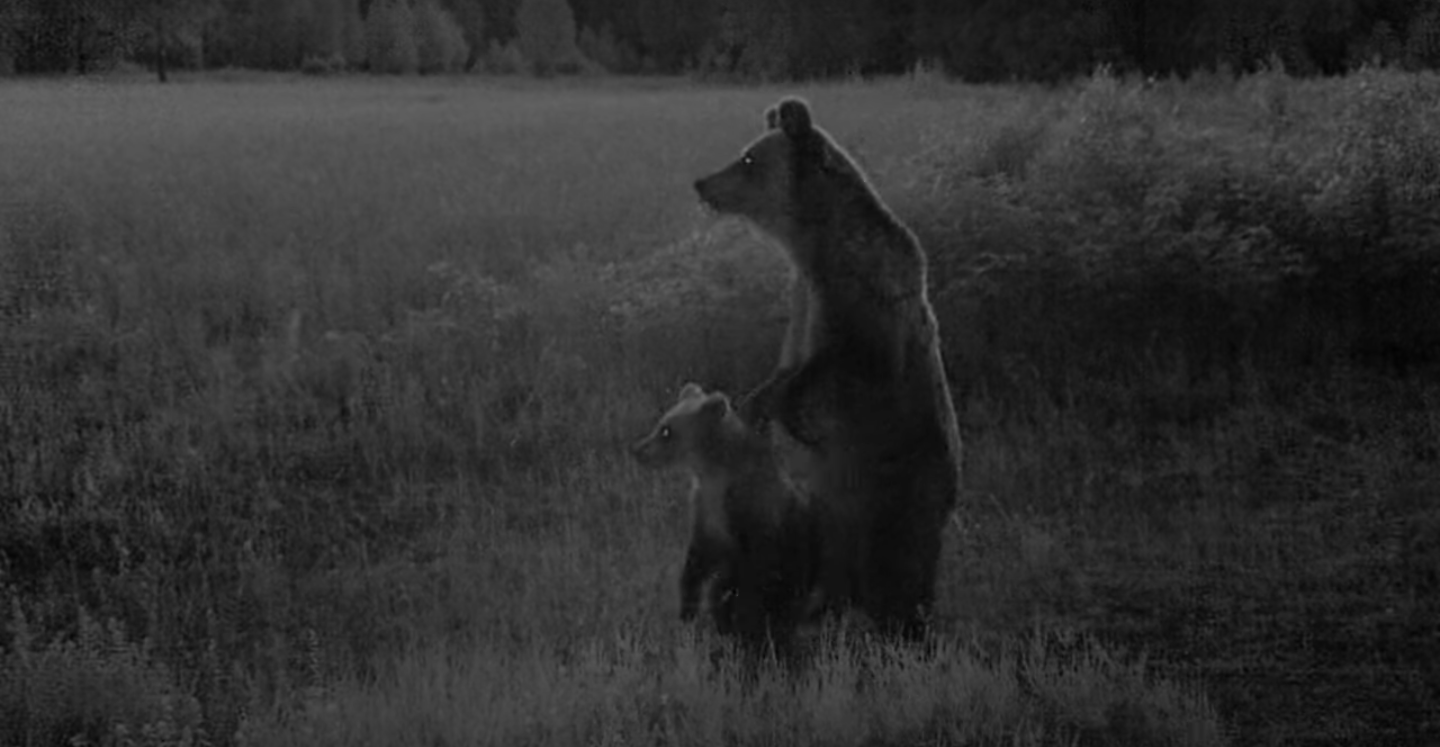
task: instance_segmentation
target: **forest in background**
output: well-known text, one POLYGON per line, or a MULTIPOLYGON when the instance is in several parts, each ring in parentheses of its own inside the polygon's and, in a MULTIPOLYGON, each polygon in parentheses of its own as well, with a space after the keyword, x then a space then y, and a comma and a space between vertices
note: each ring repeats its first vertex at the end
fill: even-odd
POLYGON ((1433 0, 903 0, 484 0, 0 0, 0 74, 84 73, 126 62, 145 64, 164 76, 168 67, 331 71, 412 72, 471 71, 548 73, 590 70, 626 74, 697 73, 722 77, 775 80, 895 73, 923 65, 969 81, 1062 80, 1103 66, 1150 75, 1187 74, 1200 70, 1250 71, 1279 62, 1291 73, 1333 75, 1374 61, 1418 70, 1440 64, 1440 3, 1433 0))

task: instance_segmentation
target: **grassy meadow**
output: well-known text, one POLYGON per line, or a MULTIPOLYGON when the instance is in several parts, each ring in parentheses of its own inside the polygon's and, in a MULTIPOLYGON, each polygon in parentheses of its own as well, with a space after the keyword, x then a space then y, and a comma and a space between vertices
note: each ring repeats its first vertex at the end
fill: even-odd
POLYGON ((1142 82, 1102 75, 1061 89, 963 86, 926 77, 777 89, 702 87, 686 82, 307 79, 0 82, 0 705, 0 744, 204 744, 1422 745, 1440 738, 1440 249, 1440 78, 1369 69, 1343 79, 1299 82, 1282 74, 1142 82), (676 581, 689 526, 683 478, 639 470, 624 453, 688 380, 739 393, 768 373, 785 323, 783 257, 744 228, 700 213, 690 182, 727 162, 760 128, 762 108, 789 92, 801 93, 924 242, 966 446, 963 515, 947 532, 935 642, 920 650, 879 645, 858 624, 815 633, 813 664, 798 676, 741 671, 711 634, 679 624, 676 581))

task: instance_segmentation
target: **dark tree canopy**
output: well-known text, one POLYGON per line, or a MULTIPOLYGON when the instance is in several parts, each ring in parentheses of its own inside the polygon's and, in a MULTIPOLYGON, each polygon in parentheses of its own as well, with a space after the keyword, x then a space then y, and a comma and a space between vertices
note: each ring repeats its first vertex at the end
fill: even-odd
MULTIPOLYGON (((1440 66, 1440 8, 1428 0, 686 0, 569 0, 581 49, 619 72, 700 72, 741 77, 803 78, 904 71, 922 62, 969 80, 1056 80, 1088 72, 1099 64, 1150 74, 1182 73, 1219 67, 1245 71, 1278 59, 1295 74, 1334 74, 1375 60, 1415 68, 1440 66)), ((157 68, 233 66, 293 70, 318 57, 359 68, 356 35, 378 0, 0 0, 0 73, 88 72, 125 58, 157 68)), ((424 0, 421 16, 440 6, 464 36, 470 68, 516 38, 520 0, 424 0)), ((398 0, 414 8, 419 0, 398 0)))

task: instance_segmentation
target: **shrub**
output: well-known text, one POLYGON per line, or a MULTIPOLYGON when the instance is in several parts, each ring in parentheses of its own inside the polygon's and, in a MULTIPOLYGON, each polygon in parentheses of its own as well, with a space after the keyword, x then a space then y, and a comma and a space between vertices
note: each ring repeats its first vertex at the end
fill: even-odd
POLYGON ((636 347, 627 354, 627 359, 647 361, 647 372, 668 384, 685 375, 733 389, 759 379, 779 351, 756 343, 758 330, 769 328, 763 339, 780 340, 785 326, 786 271, 783 257, 733 225, 698 232, 647 256, 607 267, 604 272, 612 287, 610 313, 622 322, 626 338, 636 347))
POLYGON ((708 48, 701 56, 703 73, 732 76, 748 80, 770 80, 790 78, 794 71, 793 51, 796 41, 790 18, 768 7, 763 6, 747 9, 726 9, 720 13, 717 30, 708 48))
POLYGON ((516 14, 517 43, 526 60, 532 65, 535 73, 545 75, 555 72, 562 72, 561 67, 568 68, 578 62, 579 52, 576 46, 576 26, 572 12, 566 0, 522 0, 516 14))
POLYGON ((933 96, 948 89, 949 82, 948 77, 943 65, 937 61, 920 59, 914 62, 905 75, 905 82, 910 92, 918 97, 933 96))
POLYGON ((1043 372, 1049 393, 1072 398, 1077 381, 1133 381, 1161 360, 1192 377, 1233 383, 1254 368, 1325 366, 1345 358, 1400 371, 1415 370, 1440 359, 1440 226, 1435 206, 1440 200, 1440 149, 1431 135, 1440 112, 1440 86, 1433 77, 1368 69, 1329 89, 1323 103, 1303 84, 1272 67, 1227 89, 1204 91, 1199 103, 1247 119, 1247 138, 1220 138, 1175 116, 1173 109, 1193 103, 1101 71, 1048 113, 1026 112, 980 131, 945 132, 912 172, 935 203, 913 219, 928 246, 944 246, 961 234, 971 256, 933 252, 932 273, 943 318, 966 318, 965 331, 944 324, 959 358, 977 369, 959 377, 1000 392, 1036 389, 1014 378, 1043 372), (1320 131, 1296 125, 1318 115, 1334 125, 1320 131))
POLYGON ((485 13, 481 3, 462 2, 453 4, 447 8, 460 31, 468 52, 462 62, 462 69, 471 70, 481 61, 487 49, 485 13))
POLYGON ((9 627, 13 642, 0 655, 0 744, 84 744, 191 745, 204 743, 199 705, 193 696, 180 691, 168 669, 154 661, 146 648, 129 642, 116 622, 103 625, 80 612, 77 634, 71 639, 58 638, 43 644, 36 640, 26 619, 17 610, 9 627))
POLYGON ((301 74, 312 75, 328 75, 344 71, 346 64, 345 59, 339 55, 307 55, 301 65, 301 74))
POLYGON ((578 39, 578 46, 581 53, 606 71, 614 73, 623 73, 634 72, 638 66, 634 51, 617 38, 610 26, 604 25, 598 31, 588 28, 582 29, 578 39))
POLYGON ((342 25, 340 33, 341 53, 348 69, 360 69, 366 66, 368 58, 368 42, 366 24, 360 12, 356 0, 347 0, 342 7, 342 25))
POLYGON ((512 41, 508 43, 493 42, 490 46, 484 62, 485 67, 488 72, 499 74, 520 74, 528 71, 530 66, 518 43, 512 41))
POLYGON ((1432 4, 1411 19, 1407 29, 1405 45, 1405 66, 1410 69, 1434 69, 1440 62, 1440 9, 1432 4))
POLYGON ((1398 34, 1387 21, 1381 20, 1374 25, 1369 34, 1358 42, 1352 42, 1348 50, 1349 66, 1356 69, 1366 65, 1391 65, 1398 64, 1404 56, 1404 46, 1398 34))
POLYGON ((462 70, 469 55, 469 48, 463 32, 448 11, 442 7, 434 0, 420 0, 414 8, 414 37, 418 54, 418 68, 421 73, 433 73, 462 70))
POLYGON ((1366 357, 1379 355, 1377 362, 1400 366, 1437 360, 1440 341, 1440 250, 1440 223, 1435 206, 1440 202, 1440 148, 1432 134, 1440 115, 1440 86, 1433 77, 1404 75, 1365 68, 1346 82, 1346 104, 1339 116, 1340 143, 1313 166, 1320 187, 1306 199, 1319 238, 1308 248, 1308 259, 1315 273, 1308 289, 1319 305, 1347 316, 1346 323, 1357 325, 1357 351, 1366 357))
MULTIPOLYGON (((1182 132, 1157 93, 1102 70, 1055 107, 1020 107, 1014 117, 951 144, 934 147, 917 175, 937 192, 937 202, 982 202, 965 216, 968 243, 981 256, 964 267, 941 255, 934 264, 938 303, 947 315, 968 318, 970 338, 954 340, 958 358, 991 368, 966 372, 993 392, 1041 389, 1061 398, 1073 396, 1076 382, 1129 381, 1163 360, 1199 377, 1232 375, 1267 340, 1275 338, 1274 311, 1311 273, 1305 254, 1314 230, 1301 197, 1309 181, 1274 143, 1293 136, 1284 124, 1290 115, 1285 93, 1270 89, 1294 85, 1282 77, 1267 83, 1265 95, 1249 95, 1249 89, 1222 93, 1261 111, 1260 124, 1270 130, 1259 142, 1272 151, 1269 159, 1232 151, 1199 133, 1182 132)), ((955 231, 920 220, 918 231, 955 231)))
POLYGON ((372 6, 366 19, 366 47, 369 70, 373 73, 414 73, 420 63, 414 35, 415 23, 412 12, 406 0, 377 0, 372 6))

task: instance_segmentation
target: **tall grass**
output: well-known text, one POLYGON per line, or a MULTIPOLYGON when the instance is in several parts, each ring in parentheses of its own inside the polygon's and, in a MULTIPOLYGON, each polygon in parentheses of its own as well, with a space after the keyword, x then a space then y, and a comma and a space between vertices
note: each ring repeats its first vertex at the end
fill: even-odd
POLYGON ((1138 84, 1103 75, 1067 90, 979 88, 907 81, 803 90, 929 249, 935 298, 967 435, 965 524, 948 535, 937 645, 926 652, 871 646, 856 630, 818 641, 815 666, 797 678, 741 671, 675 622, 674 581, 687 523, 681 486, 632 468, 622 452, 687 379, 738 392, 766 374, 784 325, 784 260, 745 229, 698 215, 689 182, 733 157, 779 90, 514 88, 477 82, 275 81, 167 86, 12 84, 0 91, 0 482, 0 570, 10 609, 0 687, 0 742, 329 743, 420 741, 1215 744, 1382 735, 1397 744, 1429 734, 1421 706, 1440 685, 1412 656, 1433 642, 1436 448, 1440 391, 1422 377, 1434 336, 1433 79, 1369 70, 1346 80, 1299 83, 1274 72, 1236 82, 1138 84), (92 698, 97 681, 127 697, 92 698))
POLYGON ((643 642, 631 637, 594 641, 562 661, 528 652, 470 650, 460 654, 417 651, 371 684, 317 694, 319 702, 290 717, 280 716, 244 735, 255 744, 422 744, 459 742, 485 744, 715 744, 719 743, 852 744, 1048 744, 1137 738, 1143 743, 1202 745, 1222 742, 1215 717, 1187 690, 1148 678, 1139 663, 1116 661, 1099 649, 1081 644, 1071 653, 1051 653, 1042 642, 990 662, 950 643, 928 653, 889 650, 863 641, 835 640, 798 679, 767 669, 757 677, 729 659, 712 665, 705 638, 669 635, 643 642))

